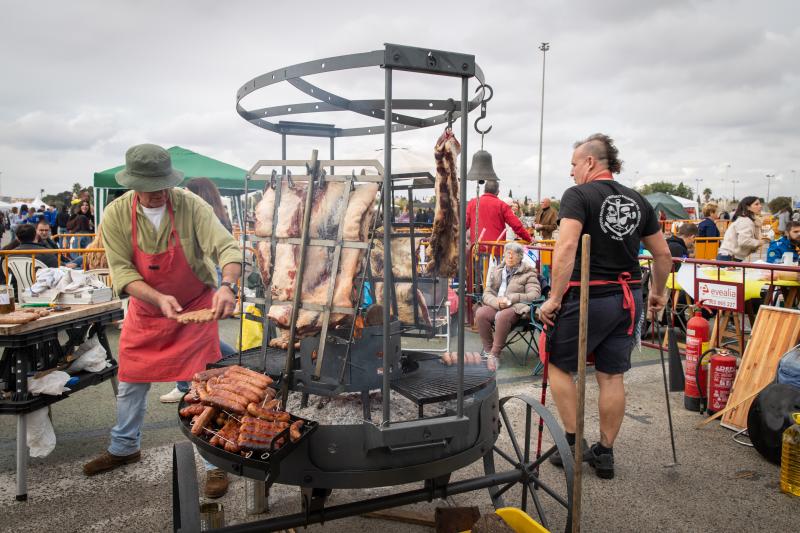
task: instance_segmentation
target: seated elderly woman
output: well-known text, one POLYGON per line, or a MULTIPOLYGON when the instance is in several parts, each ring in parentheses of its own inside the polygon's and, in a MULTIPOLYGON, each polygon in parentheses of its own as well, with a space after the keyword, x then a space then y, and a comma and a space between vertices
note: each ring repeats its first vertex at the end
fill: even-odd
POLYGON ((488 369, 495 370, 499 367, 499 355, 513 326, 523 317, 529 315, 529 303, 540 296, 541 290, 536 270, 529 264, 522 261, 524 249, 519 243, 507 243, 504 250, 504 263, 498 266, 489 274, 482 298, 482 305, 474 316, 483 345, 482 356, 486 358, 488 369), (494 322, 494 335, 491 327, 494 322))

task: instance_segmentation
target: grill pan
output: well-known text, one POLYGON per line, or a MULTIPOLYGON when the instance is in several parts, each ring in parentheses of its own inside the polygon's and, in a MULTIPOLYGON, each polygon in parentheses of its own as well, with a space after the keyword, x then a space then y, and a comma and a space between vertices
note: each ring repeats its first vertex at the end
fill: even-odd
MULTIPOLYGON (((202 456, 211 463, 220 468, 235 475, 249 477, 256 479, 263 479, 271 484, 277 479, 280 471, 280 463, 306 440, 318 427, 318 423, 314 421, 295 416, 290 413, 290 425, 299 420, 303 421, 300 438, 295 442, 290 441, 288 427, 275 436, 270 451, 260 452, 256 451, 244 454, 230 452, 208 443, 213 433, 206 431, 201 436, 193 435, 191 423, 192 417, 183 418, 178 415, 181 430, 190 441, 195 445, 202 456), (284 437, 284 445, 278 448, 273 444, 284 437)), ((178 411, 189 404, 181 400, 178 407, 178 411)))

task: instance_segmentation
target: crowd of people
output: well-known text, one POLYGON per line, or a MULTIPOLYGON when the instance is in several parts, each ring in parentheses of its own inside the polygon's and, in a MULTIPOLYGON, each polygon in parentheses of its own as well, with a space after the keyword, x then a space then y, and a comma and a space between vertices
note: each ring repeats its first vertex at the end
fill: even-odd
POLYGON ((742 262, 750 259, 766 247, 765 261, 769 263, 782 263, 787 252, 791 253, 791 262, 797 263, 800 250, 800 237, 798 231, 800 220, 794 220, 788 207, 778 212, 773 239, 762 231, 762 202, 757 196, 746 196, 738 203, 724 232, 720 232, 717 222, 720 218, 718 204, 711 202, 703 206, 703 219, 697 224, 690 222, 683 222, 668 236, 667 240, 672 256, 678 258, 694 258, 695 238, 708 239, 720 239, 716 259, 722 261, 742 262))
MULTIPOLYGON (((53 207, 41 206, 37 209, 29 209, 27 205, 12 208, 9 213, 3 216, 2 227, 11 231, 11 239, 1 250, 30 250, 34 252, 59 249, 70 250, 87 248, 92 240, 95 232, 94 217, 88 197, 88 192, 84 192, 85 196, 72 204, 65 202, 58 210, 53 207), (59 238, 58 235, 72 234, 71 238, 59 238)), ((72 252, 62 254, 44 253, 35 254, 35 258, 47 267, 56 267, 60 264, 74 268, 80 268, 83 264, 83 256, 72 252), (59 263, 59 254, 62 259, 59 263)))

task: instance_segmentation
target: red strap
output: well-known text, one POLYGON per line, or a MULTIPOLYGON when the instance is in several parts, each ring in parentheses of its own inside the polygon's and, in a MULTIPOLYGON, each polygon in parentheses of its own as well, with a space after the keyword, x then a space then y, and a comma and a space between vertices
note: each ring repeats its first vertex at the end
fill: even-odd
MULTIPOLYGON (((618 275, 618 280, 593 280, 588 282, 589 286, 620 285, 623 291, 623 309, 627 309, 630 313, 631 323, 627 331, 627 335, 632 335, 635 321, 635 303, 632 292, 630 287, 630 283, 640 284, 642 280, 631 280, 631 274, 628 272, 623 272, 618 275)), ((580 287, 580 281, 570 281, 567 287, 580 287)))

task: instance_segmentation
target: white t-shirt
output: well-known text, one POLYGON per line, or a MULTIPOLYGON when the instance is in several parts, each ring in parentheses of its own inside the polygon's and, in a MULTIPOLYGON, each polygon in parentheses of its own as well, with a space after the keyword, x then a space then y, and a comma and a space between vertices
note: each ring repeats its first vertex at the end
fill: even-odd
POLYGON ((157 232, 160 227, 161 222, 166 211, 166 204, 162 206, 155 208, 149 208, 141 206, 144 214, 148 219, 154 227, 157 232))

